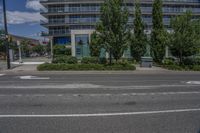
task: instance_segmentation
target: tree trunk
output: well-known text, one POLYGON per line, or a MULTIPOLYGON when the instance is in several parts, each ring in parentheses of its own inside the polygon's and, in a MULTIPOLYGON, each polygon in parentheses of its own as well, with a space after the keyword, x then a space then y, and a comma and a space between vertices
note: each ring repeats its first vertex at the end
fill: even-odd
POLYGON ((181 49, 179 57, 180 59, 180 65, 184 64, 183 63, 183 60, 182 51, 181 49))
POLYGON ((109 54, 109 63, 111 66, 112 62, 112 51, 110 47, 109 54))

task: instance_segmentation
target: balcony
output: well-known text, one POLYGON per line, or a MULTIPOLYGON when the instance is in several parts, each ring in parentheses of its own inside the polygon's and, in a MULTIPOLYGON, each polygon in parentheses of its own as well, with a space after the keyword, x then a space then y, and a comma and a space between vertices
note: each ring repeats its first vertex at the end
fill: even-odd
POLYGON ((63 30, 65 29, 61 30, 51 30, 48 32, 43 32, 42 31, 41 36, 63 36, 70 35, 70 31, 68 30, 63 30))
POLYGON ((104 0, 84 0, 86 1, 82 0, 40 0, 40 2, 42 5, 57 4, 61 4, 74 3, 72 4, 76 3, 80 4, 81 3, 103 3, 104 0))
MULTIPOLYGON (((77 4, 84 3, 102 3, 105 1, 103 0, 40 0, 40 3, 44 5, 53 4, 60 4, 75 3, 79 3, 77 4)), ((173 5, 171 4, 175 5, 178 4, 176 5, 180 4, 193 5, 200 4, 200 2, 197 0, 187 0, 183 1, 167 0, 163 0, 163 4, 166 5, 164 4, 169 5, 173 5)), ((152 4, 153 0, 141 0, 141 4, 152 4)), ((133 3, 133 0, 126 0, 126 3, 133 3)))

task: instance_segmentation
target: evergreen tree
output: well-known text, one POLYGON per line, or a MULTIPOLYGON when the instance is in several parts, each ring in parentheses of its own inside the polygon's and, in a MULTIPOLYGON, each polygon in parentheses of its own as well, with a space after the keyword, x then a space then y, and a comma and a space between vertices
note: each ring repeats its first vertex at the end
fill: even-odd
POLYGON ((144 28, 145 30, 144 24, 141 17, 141 11, 140 4, 138 0, 136 0, 135 5, 135 11, 134 28, 134 34, 132 38, 131 45, 131 54, 133 58, 137 61, 140 61, 142 55, 143 56, 145 54, 147 42, 147 38, 145 34, 144 33, 144 28))
POLYGON ((155 61, 157 62, 161 62, 165 54, 165 42, 164 38, 165 40, 164 34, 165 36, 166 32, 164 29, 163 22, 162 4, 162 0, 154 0, 153 4, 152 17, 152 24, 153 24, 151 36, 151 45, 152 55, 155 61))

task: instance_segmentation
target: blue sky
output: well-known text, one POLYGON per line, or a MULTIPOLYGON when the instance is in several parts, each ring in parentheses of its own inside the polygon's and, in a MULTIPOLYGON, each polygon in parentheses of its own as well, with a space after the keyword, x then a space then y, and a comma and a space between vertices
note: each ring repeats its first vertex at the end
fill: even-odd
MULTIPOLYGON (((29 37, 34 38, 40 39, 39 35, 41 32, 47 30, 41 26, 40 25, 40 20, 43 19, 44 19, 40 14, 39 12, 42 7, 39 2, 39 0, 6 0, 7 10, 8 28, 9 33, 17 35, 29 37)), ((0 0, 0 20, 3 20, 2 17, 2 0, 0 0)), ((2 21, 0 23, 1 28, 2 26, 2 21)))

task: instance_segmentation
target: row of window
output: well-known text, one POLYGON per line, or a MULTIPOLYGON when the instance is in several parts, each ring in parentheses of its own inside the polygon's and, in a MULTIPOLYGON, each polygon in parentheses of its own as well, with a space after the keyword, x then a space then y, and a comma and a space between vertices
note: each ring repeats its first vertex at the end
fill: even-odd
MULTIPOLYGON (((76 15, 78 16, 71 16, 68 18, 64 18, 60 19, 60 18, 49 19, 49 22, 47 23, 52 24, 71 24, 86 23, 95 23, 99 21, 100 19, 100 17, 98 16, 80 16, 76 15)), ((150 23, 152 22, 152 17, 150 16, 146 16, 142 17, 142 18, 144 22, 149 24, 150 23)), ((169 17, 171 16, 167 16, 163 17, 163 19, 164 23, 168 23, 167 24, 169 23, 171 18, 169 17)), ((134 21, 134 17, 129 17, 128 23, 130 23, 134 21)))
MULTIPOLYGON (((199 2, 199 0, 163 0, 163 2, 187 2, 188 3, 199 2)), ((69 0, 41 0, 39 1, 53 2, 69 2, 69 0)), ((152 1, 154 0, 150 0, 148 1, 152 1)), ((143 2, 143 0, 140 1, 143 2)))
MULTIPOLYGON (((98 12, 100 11, 100 7, 71 7, 67 8, 49 8, 49 13, 72 13, 87 12, 98 12)), ((178 12, 184 12, 188 10, 192 11, 194 13, 200 13, 200 7, 163 7, 163 11, 164 13, 168 13, 173 12, 171 13, 178 12)), ((152 11, 152 7, 141 7, 142 12, 150 12, 152 11)), ((127 7, 128 11, 134 11, 134 8, 132 7, 127 7)))

